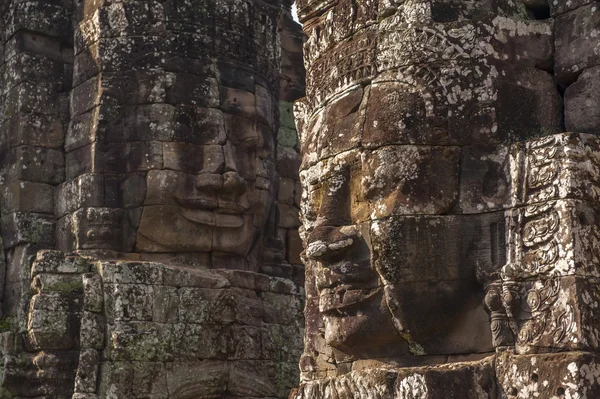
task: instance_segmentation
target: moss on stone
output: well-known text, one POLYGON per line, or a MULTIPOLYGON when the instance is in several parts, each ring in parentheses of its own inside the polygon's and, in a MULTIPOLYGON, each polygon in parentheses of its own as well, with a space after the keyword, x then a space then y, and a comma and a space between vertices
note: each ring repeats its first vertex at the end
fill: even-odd
MULTIPOLYGON (((15 320, 15 316, 6 316, 1 318, 0 319, 0 333, 12 331, 13 324, 15 320)), ((0 398, 2 398, 1 395, 0 398)))

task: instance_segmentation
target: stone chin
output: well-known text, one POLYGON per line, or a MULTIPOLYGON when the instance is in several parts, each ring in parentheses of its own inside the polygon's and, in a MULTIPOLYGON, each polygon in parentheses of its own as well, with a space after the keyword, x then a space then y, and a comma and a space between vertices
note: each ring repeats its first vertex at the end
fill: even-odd
POLYGON ((346 354, 360 359, 392 357, 408 354, 408 344, 398 333, 393 323, 392 316, 388 308, 383 288, 376 288, 365 299, 350 306, 333 310, 328 310, 322 313, 325 327, 325 343, 346 354))
POLYGON ((136 250, 140 252, 208 252, 212 251, 225 252, 244 257, 250 250, 254 240, 253 214, 234 214, 220 213, 207 210, 189 209, 174 205, 145 206, 137 236, 136 250))

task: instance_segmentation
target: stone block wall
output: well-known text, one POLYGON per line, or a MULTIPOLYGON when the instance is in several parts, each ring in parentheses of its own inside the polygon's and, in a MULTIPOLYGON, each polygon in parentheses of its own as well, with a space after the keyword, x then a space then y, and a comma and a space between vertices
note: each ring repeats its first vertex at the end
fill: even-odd
POLYGON ((302 383, 290 398, 314 399, 325 397, 415 398, 461 397, 470 398, 588 397, 598 395, 598 289, 598 146, 597 41, 598 1, 386 1, 304 0, 298 4, 306 41, 307 97, 295 104, 302 152, 302 237, 306 250, 306 291, 307 295, 305 349, 301 361, 302 383))
POLYGON ((0 226, 4 256, 0 258, 0 297, 3 307, 0 323, 0 351, 3 357, 1 394, 7 397, 84 398, 176 398, 209 395, 221 397, 283 398, 297 382, 297 362, 301 350, 303 283, 299 236, 299 149, 290 103, 304 95, 303 34, 290 15, 291 2, 245 0, 127 1, 8 1, 0 4, 1 69, 0 74, 0 226))
POLYGON ((30 269, 35 253, 41 248, 55 248, 55 189, 65 179, 65 163, 63 149, 65 134, 69 120, 69 100, 73 61, 72 6, 71 2, 19 1, 5 1, 1 7, 1 80, 0 143, 1 161, 0 228, 4 246, 0 282, 5 327, 12 320, 18 333, 24 333, 27 325, 27 305, 29 301, 30 269))

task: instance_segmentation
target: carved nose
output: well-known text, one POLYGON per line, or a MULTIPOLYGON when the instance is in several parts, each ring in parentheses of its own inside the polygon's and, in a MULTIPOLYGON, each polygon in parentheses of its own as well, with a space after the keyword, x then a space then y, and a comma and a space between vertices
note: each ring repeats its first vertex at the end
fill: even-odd
POLYGON ((240 176, 236 171, 230 171, 223 174, 223 182, 222 193, 229 194, 237 198, 243 195, 247 190, 247 183, 245 179, 240 176))
POLYGON ((321 226, 314 229, 309 238, 309 242, 306 249, 306 256, 310 259, 322 262, 329 262, 337 260, 357 245, 361 233, 354 226, 332 227, 325 227, 321 226))

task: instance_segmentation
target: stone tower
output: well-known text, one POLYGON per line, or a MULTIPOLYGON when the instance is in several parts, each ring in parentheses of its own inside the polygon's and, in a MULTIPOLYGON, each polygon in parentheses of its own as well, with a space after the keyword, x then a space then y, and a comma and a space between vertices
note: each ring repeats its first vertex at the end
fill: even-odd
POLYGON ((299 13, 306 34, 307 96, 296 104, 303 161, 301 165, 303 237, 306 250, 306 320, 305 349, 301 360, 302 384, 289 396, 294 399, 343 398, 576 398, 600 397, 599 328, 600 213, 598 190, 600 151, 598 51, 599 3, 592 1, 342 0, 300 0, 299 13))
POLYGON ((297 383, 297 364, 301 349, 303 267, 300 262, 298 170, 300 159, 290 103, 304 94, 300 27, 292 21, 289 0, 130 0, 34 1, 6 0, 1 2, 0 33, 2 58, 0 116, 1 230, 4 254, 1 271, 3 316, 1 325, 2 397, 45 398, 284 398, 297 383))

